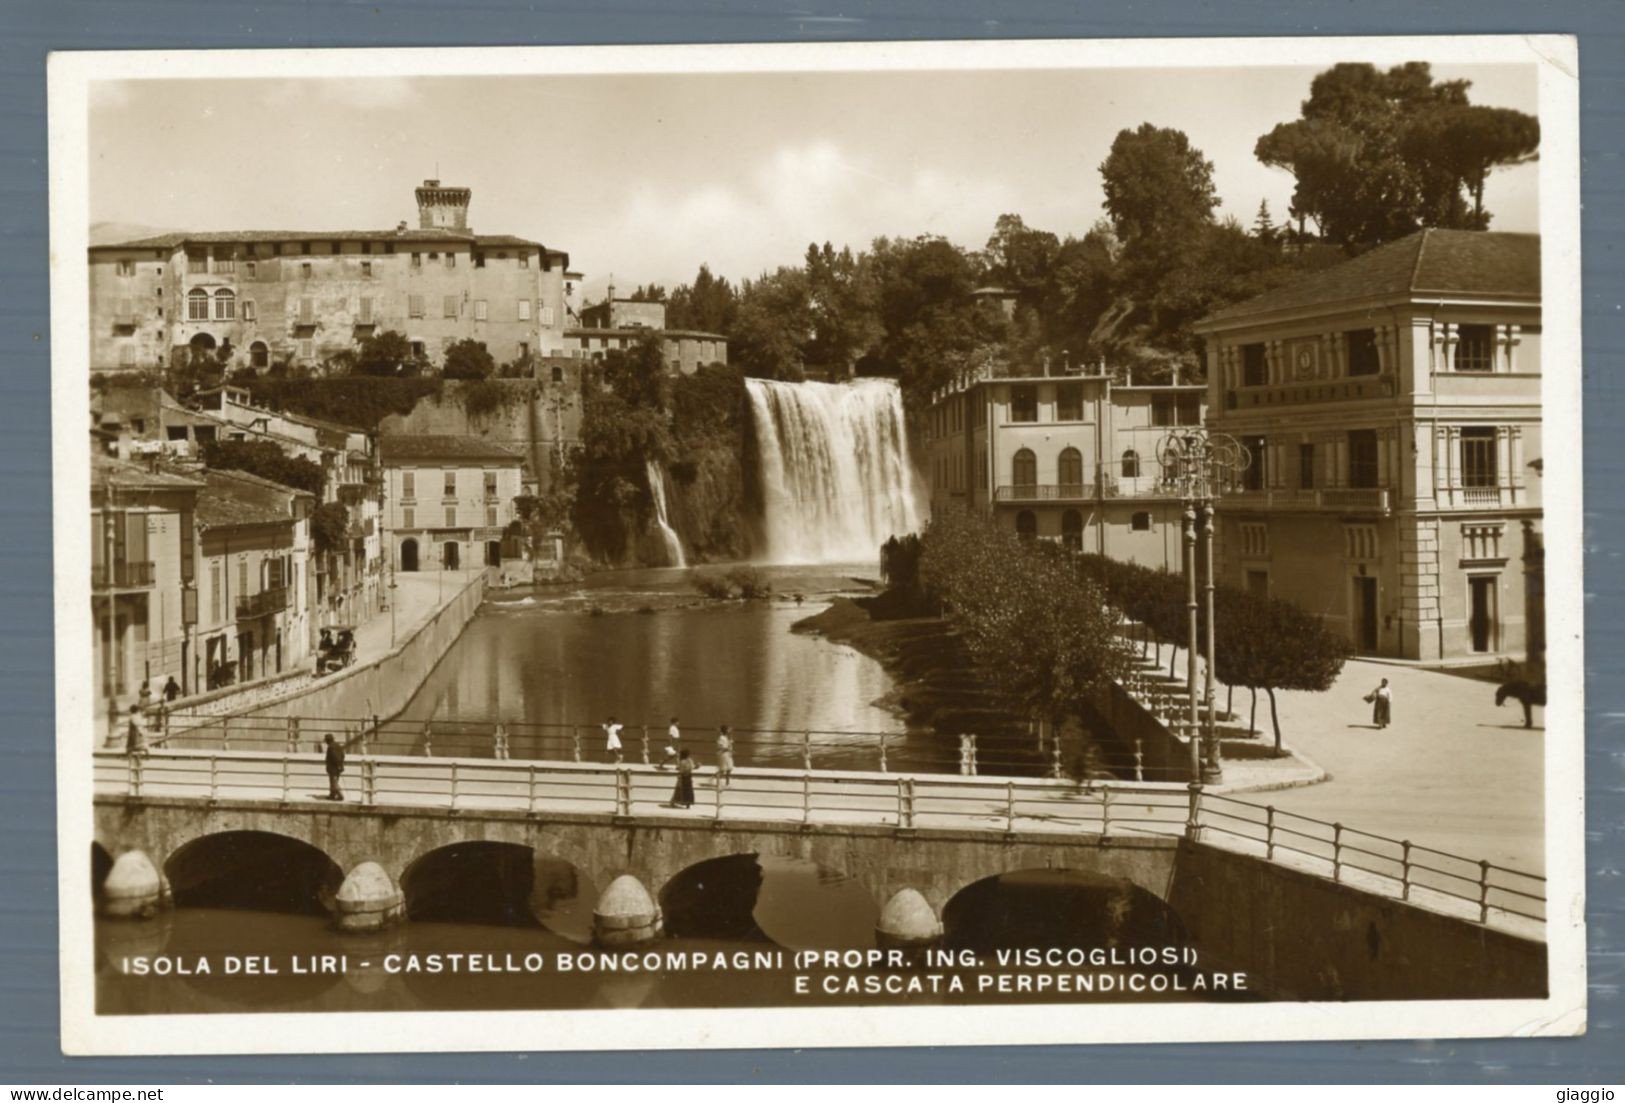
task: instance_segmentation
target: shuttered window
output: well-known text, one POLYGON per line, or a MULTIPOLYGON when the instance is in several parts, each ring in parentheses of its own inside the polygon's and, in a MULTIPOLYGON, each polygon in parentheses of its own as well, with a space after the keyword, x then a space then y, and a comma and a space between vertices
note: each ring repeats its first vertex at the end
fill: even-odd
POLYGON ((244 300, 242 304, 242 317, 244 321, 254 321, 257 317, 257 308, 254 300, 244 300))
POLYGON ((308 296, 299 300, 299 320, 302 325, 314 325, 314 300, 308 296))
POLYGON ((474 305, 475 309, 475 320, 479 321, 483 321, 487 320, 487 302, 484 300, 477 300, 474 305))
POLYGON ((545 326, 552 326, 554 323, 554 312, 551 306, 543 306, 541 309, 541 323, 545 326))
POLYGON ((424 297, 421 295, 410 295, 408 313, 411 318, 420 318, 424 317, 424 297))
POLYGON ((357 317, 359 324, 371 324, 373 321, 373 299, 369 297, 362 297, 359 301, 358 313, 357 317))
POLYGON ((446 295, 443 300, 443 309, 444 317, 453 319, 458 317, 458 300, 456 295, 446 295))
POLYGON ((530 299, 520 299, 517 304, 518 314, 518 319, 522 321, 527 321, 531 319, 532 311, 532 305, 530 299))

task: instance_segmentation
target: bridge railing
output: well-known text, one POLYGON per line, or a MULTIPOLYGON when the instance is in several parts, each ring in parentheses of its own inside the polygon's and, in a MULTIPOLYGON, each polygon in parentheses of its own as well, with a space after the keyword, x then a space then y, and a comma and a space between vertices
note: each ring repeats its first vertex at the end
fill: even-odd
POLYGON ((1204 840, 1216 834, 1246 851, 1259 853, 1268 860, 1293 865, 1345 882, 1406 900, 1437 904, 1450 900, 1476 910, 1478 921, 1485 924, 1494 916, 1512 916, 1544 924, 1546 916, 1546 878, 1486 861, 1470 859, 1433 848, 1276 808, 1218 795, 1202 795, 1198 819, 1204 840))
MULTIPOLYGON (((1185 788, 1133 785, 1085 786, 1045 779, 1026 779, 757 769, 738 769, 725 781, 712 772, 698 779, 690 813, 701 818, 874 825, 902 828, 961 828, 982 831, 1179 835, 1188 819, 1189 801, 1185 788)), ((672 772, 640 766, 355 755, 340 779, 347 800, 366 806, 413 807, 459 811, 576 812, 631 816, 672 808, 676 779, 672 772)), ((211 800, 258 800, 286 803, 326 798, 329 785, 322 756, 311 754, 161 750, 144 755, 97 752, 94 767, 95 793, 136 798, 176 797, 211 800)))
MULTIPOLYGON (((731 734, 736 765, 799 769, 985 775, 1039 778, 1111 778, 1149 782, 1185 780, 1182 769, 1158 766, 1130 747, 1090 754, 1082 741, 1034 732, 1005 731, 950 737, 894 732, 732 728, 731 734)), ((605 734, 598 724, 545 724, 518 722, 240 716, 175 719, 149 742, 159 748, 303 753, 320 749, 326 734, 358 752, 448 758, 486 758, 610 764, 605 734)), ((666 725, 626 725, 621 733, 623 764, 661 765, 666 760, 666 725)), ((715 764, 717 728, 684 726, 681 743, 700 763, 715 764)))
MULTIPOLYGON (((640 765, 374 755, 352 755, 340 780, 347 800, 370 806, 458 811, 509 811, 527 814, 587 813, 629 816, 673 811, 698 818, 1026 833, 1181 836, 1194 820, 1200 840, 1369 891, 1485 922, 1545 923, 1546 885, 1544 877, 1285 810, 1172 785, 1123 783, 1087 784, 1032 778, 741 768, 725 779, 708 769, 696 781, 693 806, 674 809, 675 775, 640 765)), ((94 757, 95 794, 103 796, 294 802, 326 798, 329 784, 321 754, 159 749, 143 756, 99 751, 94 757)))

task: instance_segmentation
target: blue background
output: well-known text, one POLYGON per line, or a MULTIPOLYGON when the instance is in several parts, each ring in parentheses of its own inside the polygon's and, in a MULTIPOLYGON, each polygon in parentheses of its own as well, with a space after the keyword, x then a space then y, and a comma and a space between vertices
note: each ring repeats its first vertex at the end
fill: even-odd
POLYGON ((137 0, 0 0, 0 444, 0 891, 0 1083, 53 1085, 215 1082, 723 1080, 761 1081, 1082 1080, 1109 1082, 1531 1082, 1579 1086, 1625 1081, 1620 998, 1625 804, 1617 739, 1625 713, 1625 594, 1620 571, 1625 434, 1620 434, 1622 318, 1622 117, 1625 113, 1625 6, 1614 0, 1545 0, 1537 5, 1499 0, 1309 0, 1074 2, 915 0, 906 3, 605 0, 486 0, 465 6, 440 0, 137 0), (58 1044, 48 298, 48 251, 45 57, 51 49, 253 48, 1166 36, 1473 33, 1572 32, 1581 36, 1587 631, 1587 807, 1590 1034, 1581 1039, 1355 1043, 620 1053, 64 1059, 58 1044))

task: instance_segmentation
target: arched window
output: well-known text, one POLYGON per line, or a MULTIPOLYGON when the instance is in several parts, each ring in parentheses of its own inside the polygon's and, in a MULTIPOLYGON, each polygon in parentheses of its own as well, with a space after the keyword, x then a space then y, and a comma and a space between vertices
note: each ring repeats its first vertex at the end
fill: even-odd
POLYGON ((1071 487, 1080 487, 1083 482, 1083 464, 1081 452, 1076 447, 1067 447, 1060 453, 1058 465, 1058 482, 1064 486, 1071 487))
POLYGON ((1126 479, 1139 477, 1139 457, 1133 449, 1125 451, 1122 456, 1121 471, 1122 477, 1126 479))
POLYGON ((194 288, 189 292, 187 297, 188 309, 187 317, 189 321, 208 321, 210 314, 210 297, 207 291, 201 288, 194 288))
POLYGON ((1036 455, 1029 449, 1023 448, 1014 455, 1012 463, 1012 483, 1018 487, 1031 487, 1037 485, 1037 474, 1036 455))
POLYGON ((228 289, 219 289, 214 296, 214 319, 226 321, 234 320, 236 312, 236 301, 234 293, 228 289))
POLYGON ((1034 540, 1037 535, 1037 523, 1035 514, 1028 510, 1022 510, 1016 515, 1016 529, 1019 537, 1024 540, 1034 540))
POLYGON ((1062 529, 1062 541, 1065 547, 1074 551, 1078 551, 1082 549, 1083 526, 1083 519, 1080 511, 1068 509, 1063 513, 1061 525, 1062 529))
POLYGON ((255 341, 250 346, 250 365, 255 368, 265 368, 269 366, 269 352, 267 344, 262 341, 255 341))

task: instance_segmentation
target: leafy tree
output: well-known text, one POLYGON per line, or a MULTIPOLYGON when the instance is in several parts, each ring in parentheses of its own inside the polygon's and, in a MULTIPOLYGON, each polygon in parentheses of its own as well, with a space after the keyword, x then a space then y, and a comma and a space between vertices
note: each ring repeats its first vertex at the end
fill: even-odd
POLYGON ((1130 250, 1147 246, 1158 252, 1178 245, 1195 230, 1208 223, 1218 202, 1212 179, 1213 167, 1179 130, 1143 123, 1137 130, 1120 130, 1101 169, 1106 207, 1118 235, 1130 250))
POLYGON ((1399 238, 1425 226, 1482 230, 1491 218, 1482 203, 1483 182, 1493 168, 1532 157, 1538 142, 1538 122, 1521 112, 1470 106, 1467 81, 1434 82, 1428 63, 1411 62, 1382 71, 1367 63, 1342 63, 1314 77, 1299 119, 1278 125, 1256 142, 1255 155, 1265 164, 1286 169, 1297 179, 1292 206, 1298 217, 1313 218, 1324 236, 1346 247, 1364 247, 1399 238))
POLYGON ((664 411, 669 403, 671 388, 670 374, 666 360, 664 342, 658 331, 646 331, 639 335, 631 348, 613 350, 606 354, 602 367, 603 380, 612 391, 632 407, 664 411))
POLYGON ((1234 588, 1218 587, 1215 593, 1215 677, 1228 684, 1263 690, 1268 694, 1276 753, 1283 752, 1276 696, 1276 690, 1326 691, 1334 683, 1351 651, 1348 641, 1331 633, 1319 618, 1284 600, 1259 598, 1234 588))
POLYGON ((850 375, 854 365, 879 339, 881 331, 874 307, 874 289, 867 270, 846 247, 837 252, 827 241, 823 246, 809 245, 805 259, 809 320, 809 336, 802 349, 805 366, 820 371, 831 378, 843 378, 850 375))
POLYGON ((397 376, 415 374, 411 368, 415 360, 409 340, 397 331, 386 330, 363 338, 357 353, 354 370, 359 374, 373 376, 397 376))
POLYGON ((496 371, 496 363, 484 344, 471 338, 464 338, 451 345, 446 352, 442 376, 447 379, 482 380, 489 378, 496 371))
POLYGON ((322 466, 314 461, 291 455, 274 442, 253 440, 247 441, 203 441, 202 458, 206 467, 227 470, 240 470, 313 495, 319 500, 323 494, 325 478, 322 466))
POLYGON ((667 328, 697 330, 732 335, 738 307, 738 296, 726 278, 715 277, 707 265, 702 264, 692 284, 680 285, 673 290, 667 302, 667 328))
POLYGON ((996 284, 1017 294, 1022 303, 1035 307, 1042 297, 1045 284, 1061 248, 1061 243, 1054 233, 1027 227, 1019 214, 1006 213, 999 216, 986 246, 988 278, 996 284))
POLYGON ((730 360, 738 364, 751 376, 800 382, 805 376, 805 347, 812 334, 814 326, 809 281, 804 270, 782 266, 775 272, 742 284, 730 339, 730 360))
POLYGON ((327 557, 342 553, 348 544, 349 514, 346 506, 338 502, 329 502, 318 506, 310 516, 310 532, 316 554, 327 557))

